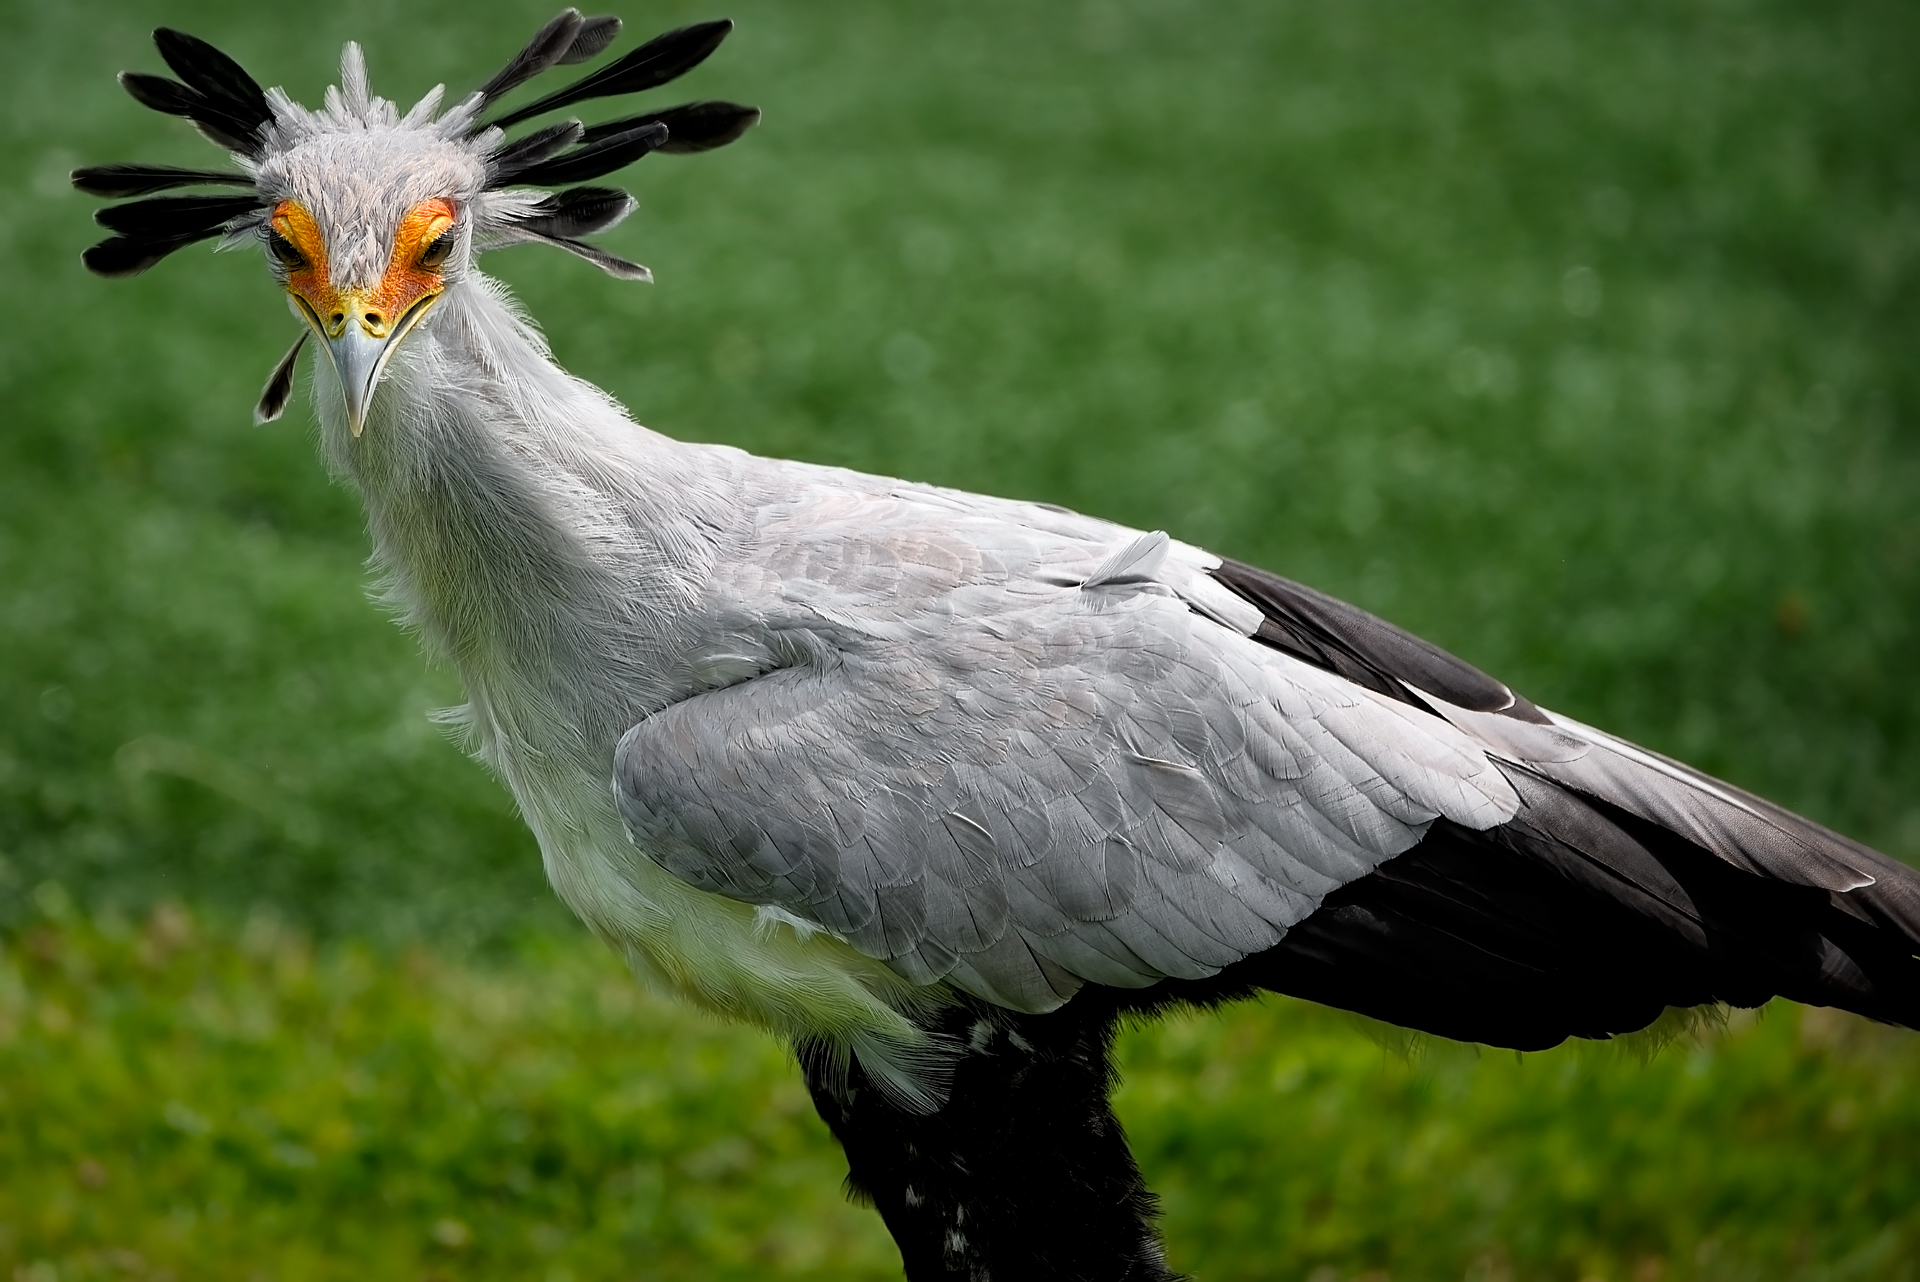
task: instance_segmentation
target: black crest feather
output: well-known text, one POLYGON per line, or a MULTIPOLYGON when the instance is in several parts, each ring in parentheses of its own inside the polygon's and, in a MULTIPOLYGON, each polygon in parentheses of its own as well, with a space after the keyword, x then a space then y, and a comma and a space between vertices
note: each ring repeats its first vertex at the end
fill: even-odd
POLYGON ((121 234, 152 240, 165 240, 216 234, 232 218, 257 209, 260 203, 256 196, 161 196, 102 208, 93 215, 97 223, 121 234))
POLYGON ((506 94, 529 79, 566 60, 585 22, 577 9, 567 8, 546 23, 513 58, 477 91, 488 103, 506 94))
POLYGON ((647 282, 652 280, 652 273, 645 267, 628 261, 594 246, 567 237, 542 235, 530 232, 532 240, 563 249, 595 265, 618 279, 647 282))
POLYGON ((583 139, 584 130, 578 121, 569 120, 548 126, 504 146, 493 154, 491 161, 492 183, 497 186, 517 181, 521 172, 546 160, 583 139))
POLYGON ((248 138, 243 123, 229 117, 187 86, 164 76, 135 72, 121 72, 119 81, 135 100, 151 109, 191 120, 210 141, 230 151, 254 154, 258 144, 248 138))
POLYGON ((263 424, 277 420, 282 414, 292 389, 298 356, 311 331, 303 328, 299 336, 272 372, 255 409, 255 423, 263 424))
MULTIPOLYGON (((706 151, 734 141, 760 118, 758 109, 718 100, 683 104, 582 129, 575 121, 547 127, 502 147, 492 158, 492 184, 567 185, 603 176, 656 150, 682 154, 706 151)), ((481 127, 505 128, 546 112, 595 98, 639 92, 670 82, 707 59, 733 29, 730 20, 716 20, 671 30, 566 87, 481 127)), ((621 26, 614 18, 582 19, 570 8, 548 23, 502 73, 480 91, 489 100, 548 66, 591 58, 608 44, 621 26)))
POLYGON ((571 85, 491 122, 502 128, 559 108, 590 99, 639 92, 670 82, 704 61, 732 31, 732 21, 723 19, 688 26, 665 33, 571 85))
POLYGON ((121 234, 95 245, 83 254, 83 263, 97 274, 112 277, 137 275, 180 248, 221 234, 230 220, 260 207, 255 196, 162 196, 103 208, 95 212, 95 222, 121 234))
POLYGON ((72 172, 71 180, 75 188, 86 194, 109 199, 122 199, 185 186, 214 184, 252 187, 254 179, 240 173, 185 169, 168 166, 125 163, 85 167, 72 172))
POLYGON ((724 101, 698 101, 679 105, 590 127, 582 133, 581 142, 590 143, 656 122, 668 126, 669 138, 657 149, 666 154, 687 154, 708 151, 733 142, 759 121, 761 114, 758 108, 724 101))
POLYGON ((271 112, 264 92, 258 83, 233 59, 205 41, 178 30, 163 27, 155 30, 153 38, 164 60, 186 85, 235 120, 245 124, 249 137, 255 134, 271 120, 271 112))
POLYGON ((547 238, 570 239, 603 231, 618 223, 632 210, 634 202, 626 192, 604 187, 576 187, 559 192, 545 199, 532 216, 519 224, 522 228, 547 238))
POLYGON ((599 54, 615 39, 622 28, 622 21, 617 17, 608 15, 586 18, 565 54, 558 60, 560 64, 569 65, 584 62, 599 54))
POLYGON ((128 277, 142 273, 168 255, 205 237, 192 236, 167 240, 152 240, 117 236, 98 243, 83 251, 82 262, 89 270, 100 276, 112 278, 128 277))
POLYGON ((263 90, 235 61, 203 41, 173 29, 159 28, 153 38, 164 59, 185 82, 141 72, 122 72, 119 81, 136 100, 151 109, 191 120, 213 143, 253 157, 261 147, 260 132, 272 118, 263 90))
MULTIPOLYGON (((142 106, 190 120, 209 140, 231 151, 257 158, 273 115, 264 91, 236 61, 204 41, 168 27, 152 33, 157 49, 180 80, 141 72, 121 72, 119 82, 142 106)), ((231 220, 260 208, 259 196, 194 195, 137 200, 96 211, 95 221, 119 234, 85 250, 82 262, 95 273, 111 277, 135 276, 182 247, 222 234, 231 220)), ((254 186, 253 178, 244 174, 131 163, 83 167, 70 176, 77 190, 115 200, 195 185, 254 186)))
POLYGON ((666 143, 669 135, 667 127, 657 122, 605 137, 522 169, 511 181, 519 183, 556 186, 591 180, 631 164, 666 143))

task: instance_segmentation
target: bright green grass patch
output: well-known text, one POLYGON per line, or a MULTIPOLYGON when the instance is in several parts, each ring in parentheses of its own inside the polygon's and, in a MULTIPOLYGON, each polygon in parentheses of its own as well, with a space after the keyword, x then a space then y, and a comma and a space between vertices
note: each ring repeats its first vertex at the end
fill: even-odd
POLYGON ((0 1262, 52 1261, 62 1282, 168 1272, 181 1279, 537 1279, 874 1278, 898 1272, 897 1256, 876 1217, 842 1201, 843 1162, 814 1113, 796 1068, 778 1042, 648 999, 605 950, 583 942, 536 951, 510 970, 472 970, 415 950, 393 957, 350 945, 318 947, 259 918, 237 934, 205 934, 179 909, 163 909, 140 927, 52 921, 6 939, 0 971, 0 1246, 0 1262))
MULTIPOLYGON (((264 918, 223 933, 167 908, 140 924, 83 922, 48 888, 39 923, 0 939, 0 1221, 0 1260, 30 1282, 136 1277, 617 1279, 898 1276, 898 1261, 875 1216, 840 1199, 843 1163, 779 1045, 645 997, 597 944, 545 944, 506 968, 476 968, 417 950, 389 956, 352 945, 315 945, 264 918)), ((1120 1109, 1164 1205, 1173 1258, 1205 1279, 1611 1279, 1906 1279, 1920 1250, 1920 1038, 1785 1005, 1647 1061, 1604 1047, 1519 1056, 1440 1045, 1408 1059, 1384 1051, 1341 1016, 1300 1002, 1277 1001, 1172 1020, 1126 1037, 1120 1109)))
POLYGON ((1759 1017, 1742 1011, 1723 1032, 1680 1042, 1647 1059, 1633 1049, 1584 1042, 1528 1056, 1443 1043, 1420 1047, 1411 1063, 1361 1036, 1337 1011, 1278 1000, 1219 1019, 1194 1018, 1138 1034, 1126 1043, 1129 1081, 1118 1099, 1149 1180, 1162 1191, 1173 1258, 1210 1282, 1311 1276, 1321 1282, 1376 1270, 1395 1279, 1674 1281, 1678 1279, 1908 1279, 1920 1272, 1920 1038, 1832 1011, 1775 1003, 1759 1017))

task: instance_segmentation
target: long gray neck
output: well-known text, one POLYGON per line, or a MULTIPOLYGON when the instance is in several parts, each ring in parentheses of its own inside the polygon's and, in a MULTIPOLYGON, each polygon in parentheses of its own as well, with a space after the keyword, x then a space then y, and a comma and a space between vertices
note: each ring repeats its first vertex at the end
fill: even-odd
POLYGON ((610 397, 555 366, 543 342, 492 281, 476 275, 450 286, 433 313, 393 356, 361 437, 350 436, 330 369, 315 383, 330 466, 357 485, 365 498, 376 565, 401 619, 457 667, 466 683, 486 756, 515 746, 569 758, 599 758, 638 717, 678 696, 672 670, 687 642, 700 589, 741 513, 738 452, 677 443, 634 424, 610 397))

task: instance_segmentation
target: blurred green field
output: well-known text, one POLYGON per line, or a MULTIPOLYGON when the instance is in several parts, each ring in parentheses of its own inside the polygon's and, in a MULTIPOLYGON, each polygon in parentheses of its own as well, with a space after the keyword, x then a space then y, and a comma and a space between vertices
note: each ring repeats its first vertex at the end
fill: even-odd
MULTIPOLYGON (((1905 858, 1920 859, 1920 361, 1919 11, 1904 3, 1067 3, 669 2, 626 13, 637 34, 725 11, 740 30, 685 92, 761 103, 764 127, 710 158, 654 157, 630 173, 642 210, 607 240, 658 274, 642 288, 532 249, 495 256, 566 362, 667 433, 1063 504, 1180 536, 1314 583, 1428 635, 1550 706, 1692 761, 1905 858)), ((135 282, 98 282, 77 267, 92 204, 65 187, 74 164, 123 159, 206 164, 207 146, 114 88, 114 69, 159 67, 145 32, 163 22, 203 34, 306 101, 328 84, 343 39, 367 43, 376 88, 400 98, 485 77, 551 4, 347 1, 297 12, 232 2, 0 4, 10 74, 0 85, 0 265, 14 295, 0 353, 0 922, 16 1011, 68 1010, 69 1033, 16 1013, 0 1029, 0 1258, 36 1282, 114 1268, 110 1247, 186 1276, 385 1275, 530 1276, 538 1241, 580 1277, 886 1273, 888 1253, 869 1214, 837 1204, 837 1161, 776 1047, 609 993, 614 965, 578 942, 505 798, 423 715, 460 694, 365 602, 359 512, 312 459, 310 412, 255 430, 249 408, 295 328, 252 258, 190 249, 135 282), (336 1166, 292 1113, 255 1135, 247 1111, 300 1092, 331 1038, 341 1058, 396 1056, 371 1096, 314 1104, 401 1132, 437 1082, 453 1119, 336 1166), (195 1030, 190 979, 138 956, 160 901, 212 923, 183 955, 237 1008, 298 1006, 267 1038, 195 1030), (496 1095, 567 1134, 564 1178, 508 1182, 485 1109, 496 1095), (309 980, 249 960, 249 920, 315 944, 309 980), (757 1157, 736 1169, 698 1156, 744 1135, 757 1157), (113 1170, 157 1164, 83 1193, 82 1158, 113 1170), (88 964, 73 975, 37 960, 35 939, 88 964), (280 1172, 268 1158, 283 1138, 317 1163, 280 1172), (431 1242, 440 1220, 469 1226, 468 1248, 431 1242), (169 1126, 169 1099, 211 1128, 169 1126), (475 1008, 478 1042, 445 1030, 475 1008)), ((1638 1065, 1565 1053, 1402 1068, 1330 1016, 1283 1004, 1131 1038, 1127 1115, 1167 1202, 1176 1258, 1208 1277, 1581 1278, 1912 1277, 1916 1145, 1911 1050, 1780 1012, 1711 1050, 1638 1065)))

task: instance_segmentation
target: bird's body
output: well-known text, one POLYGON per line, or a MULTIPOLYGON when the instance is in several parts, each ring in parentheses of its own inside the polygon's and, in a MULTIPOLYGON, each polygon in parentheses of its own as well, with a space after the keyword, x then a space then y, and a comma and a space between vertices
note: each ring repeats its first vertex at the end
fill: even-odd
POLYGON ((1087 978, 1139 987, 1167 975, 1195 979, 1272 944, 1324 894, 1409 846, 1438 813, 1480 828, 1512 816, 1515 794, 1461 732, 1251 639, 1260 611, 1207 574, 1220 559, 1157 536, 1053 509, 671 440, 637 426, 597 390, 563 373, 490 282, 476 276, 449 290, 429 328, 391 366, 360 438, 349 432, 338 387, 316 384, 329 455, 362 492, 391 603, 463 677, 475 750, 506 780, 540 840, 550 878, 567 903, 646 975, 720 1012, 801 1036, 863 1032, 912 1040, 889 998, 912 1009, 917 989, 955 976, 976 995, 1020 1010, 1053 1010, 1087 978), (891 888, 882 869, 821 912, 815 885, 705 865, 673 800, 646 801, 722 764, 708 755, 746 741, 744 769, 791 763, 805 773, 767 782, 801 813, 841 811, 843 846, 871 825, 913 822, 876 811, 917 781, 944 793, 944 810, 909 804, 990 845, 998 817, 968 807, 967 793, 1011 787, 1033 797, 1075 797, 1020 817, 1031 839, 1007 866, 1026 875, 969 912, 957 844, 946 864, 898 880, 934 892, 897 924, 853 901, 891 888), (1080 911, 1088 940, 1072 941, 1059 912, 1030 910, 1085 871, 1064 861, 1076 828, 1100 847, 1169 797, 1171 788, 1238 788, 1268 811, 1185 870, 1160 829, 1128 839, 1163 860, 1192 903, 1223 897, 1200 927, 1163 905, 1139 920, 1131 887, 1080 911), (1290 737, 1309 774, 1289 787, 1272 761, 1290 737), (1008 952, 1023 930, 1063 942, 1021 958, 1008 952), (607 784, 624 738, 619 797, 607 784))
MULTIPOLYGON (((1906 867, 1718 782, 1537 707, 1465 664, 1347 605, 1168 538, 1051 508, 673 441, 637 426, 608 396, 562 371, 498 286, 471 267, 474 246, 545 238, 623 275, 643 272, 576 241, 626 209, 622 194, 580 187, 545 200, 500 188, 539 171, 559 183, 668 135, 658 121, 590 138, 576 126, 513 144, 475 122, 491 92, 438 115, 436 97, 406 115, 368 95, 356 50, 323 114, 239 92, 213 56, 163 32, 162 49, 208 102, 201 125, 242 142, 260 194, 217 228, 263 238, 296 312, 328 348, 314 394, 328 464, 360 491, 389 602, 465 682, 470 746, 513 790, 560 896, 650 983, 793 1040, 820 1108, 901 1244, 911 1277, 1165 1278, 1150 1203, 1106 1102, 1111 1032, 1121 1014, 1274 989, 1438 1033, 1522 1048, 1633 1031, 1671 1007, 1792 997, 1920 1024, 1920 880, 1906 867)), ((563 13, 521 57, 543 66, 599 51, 596 23, 563 13)), ((174 206, 121 218, 156 230, 93 251, 99 270, 168 252, 174 206)), ((747 109, 693 103, 663 114, 729 142, 747 109)), ((689 27, 621 60, 644 71, 654 45, 696 63, 719 39, 689 27)), ((268 387, 269 414, 284 400, 292 353, 268 387)))

